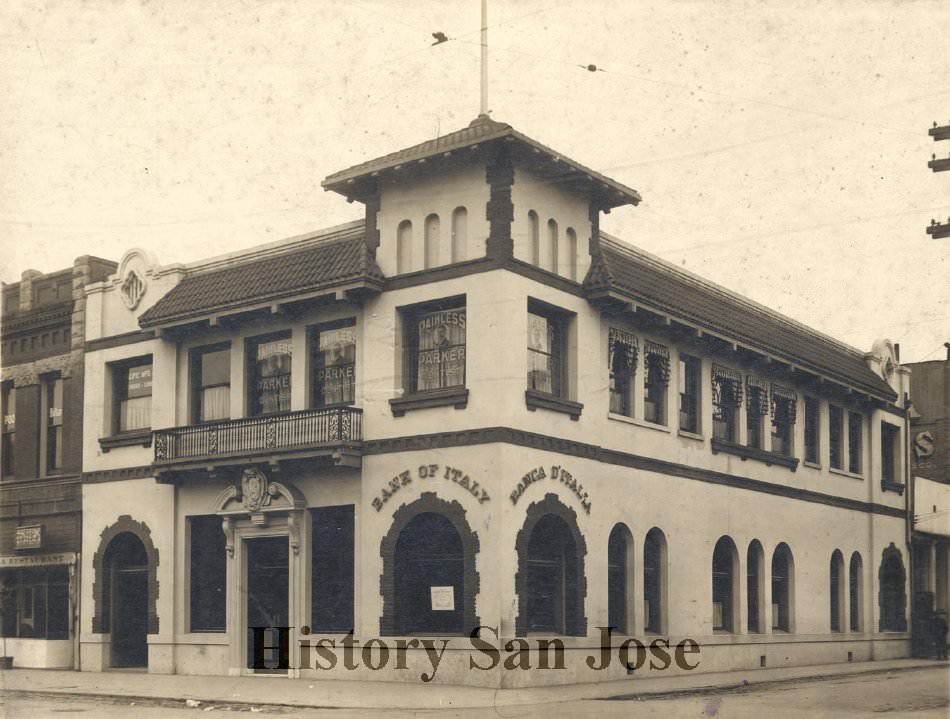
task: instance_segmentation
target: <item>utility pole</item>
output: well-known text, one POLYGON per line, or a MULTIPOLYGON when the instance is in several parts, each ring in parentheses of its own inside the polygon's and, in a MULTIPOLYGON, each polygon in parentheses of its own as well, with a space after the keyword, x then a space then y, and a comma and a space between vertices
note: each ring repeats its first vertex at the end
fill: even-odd
MULTIPOLYGON (((931 223, 925 231, 935 239, 950 237, 950 217, 946 223, 940 223, 932 218, 931 223)), ((934 122, 928 133, 937 142, 944 140, 950 140, 950 124, 939 126, 934 122)), ((934 153, 931 160, 927 163, 933 172, 942 172, 950 170, 950 156, 939 159, 934 153)))

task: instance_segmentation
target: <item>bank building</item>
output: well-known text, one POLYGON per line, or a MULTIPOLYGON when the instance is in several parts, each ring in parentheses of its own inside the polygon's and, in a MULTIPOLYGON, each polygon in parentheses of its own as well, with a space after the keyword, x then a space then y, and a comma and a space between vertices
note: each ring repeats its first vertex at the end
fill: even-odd
POLYGON ((424 651, 408 651, 403 670, 314 666, 313 644, 347 637, 393 647, 419 637, 449 641, 434 681, 504 687, 621 679, 633 671, 619 662, 597 672, 583 661, 601 645, 601 627, 613 626, 610 642, 692 639, 699 672, 903 657, 909 654, 909 559, 905 495, 908 375, 889 341, 860 352, 612 237, 600 228, 606 212, 641 201, 637 192, 484 115, 455 132, 330 175, 322 186, 366 209, 358 221, 188 265, 158 263, 148 252, 131 248, 108 277, 85 288, 85 366, 78 667, 88 672, 135 665, 157 673, 228 675, 276 673, 297 677, 418 681, 429 662, 424 651), (472 668, 471 632, 479 626, 482 639, 502 649, 514 638, 558 640, 564 668, 532 669, 472 668))

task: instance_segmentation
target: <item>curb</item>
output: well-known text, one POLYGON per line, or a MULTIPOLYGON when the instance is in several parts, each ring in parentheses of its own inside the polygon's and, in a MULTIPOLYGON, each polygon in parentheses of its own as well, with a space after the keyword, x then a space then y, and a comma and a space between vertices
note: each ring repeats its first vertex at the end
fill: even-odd
POLYGON ((710 694, 744 693, 779 685, 820 682, 836 680, 848 677, 909 672, 927 670, 940 665, 935 664, 906 667, 896 667, 885 669, 870 669, 863 671, 842 672, 830 674, 811 675, 781 679, 767 679, 760 681, 743 680, 741 683, 709 685, 673 690, 663 690, 652 692, 628 693, 593 699, 597 701, 633 701, 646 699, 669 699, 701 693, 710 694))
MULTIPOLYGON (((186 706, 188 701, 197 702, 195 708, 245 711, 257 707, 287 711, 321 709, 325 710, 362 709, 382 711, 396 709, 410 711, 439 709, 433 706, 397 707, 368 707, 343 704, 290 703, 263 699, 258 701, 217 700, 194 697, 177 697, 113 694, 105 691, 100 692, 50 691, 26 689, 12 689, 4 687, 3 694, 40 698, 68 698, 104 700, 112 704, 151 706, 178 708, 186 706)), ((906 667, 872 668, 862 671, 841 672, 832 674, 821 674, 756 681, 743 680, 736 683, 713 684, 677 689, 660 689, 652 691, 631 692, 599 697, 584 696, 570 697, 554 701, 516 702, 504 702, 503 706, 527 706, 533 704, 546 704, 573 701, 636 701, 672 699, 700 694, 724 694, 753 692, 781 685, 838 680, 843 678, 927 670, 943 664, 936 662, 929 664, 906 667)), ((493 694, 493 703, 450 707, 458 711, 498 706, 499 691, 506 690, 496 690, 493 694)))

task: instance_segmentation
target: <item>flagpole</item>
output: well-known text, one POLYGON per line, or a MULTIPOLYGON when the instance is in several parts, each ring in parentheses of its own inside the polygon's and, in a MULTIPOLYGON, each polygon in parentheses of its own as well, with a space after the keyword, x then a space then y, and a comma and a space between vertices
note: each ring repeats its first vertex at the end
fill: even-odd
POLYGON ((488 45, 487 0, 481 0, 481 85, 480 116, 488 116, 488 45))

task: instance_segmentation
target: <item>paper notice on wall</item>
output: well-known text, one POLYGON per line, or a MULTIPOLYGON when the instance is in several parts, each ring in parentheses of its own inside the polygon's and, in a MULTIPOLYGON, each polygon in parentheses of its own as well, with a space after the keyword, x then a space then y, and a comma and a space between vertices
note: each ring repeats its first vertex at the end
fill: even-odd
POLYGON ((430 586, 431 602, 431 607, 432 611, 455 611, 454 600, 454 586, 430 586))

